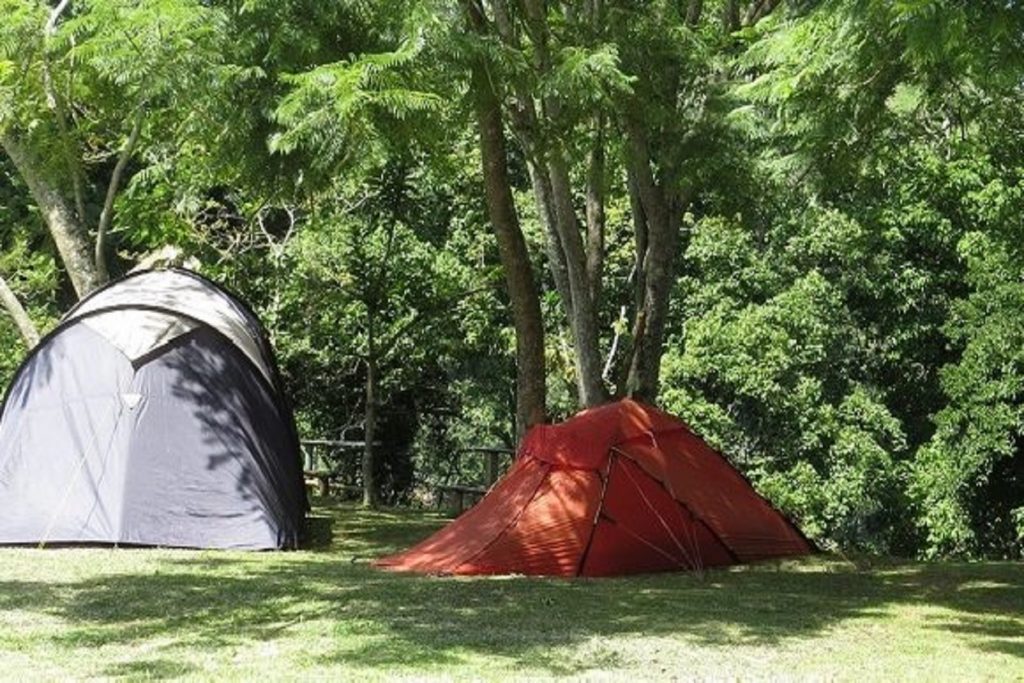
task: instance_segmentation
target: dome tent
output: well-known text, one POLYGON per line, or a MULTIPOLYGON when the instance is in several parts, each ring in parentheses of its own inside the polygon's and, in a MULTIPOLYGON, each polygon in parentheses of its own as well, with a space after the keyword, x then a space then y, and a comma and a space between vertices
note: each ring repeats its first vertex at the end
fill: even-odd
POLYGON ((259 321, 245 305, 205 278, 186 270, 137 271, 85 297, 36 347, 15 374, 0 411, 0 543, 106 543, 208 548, 273 549, 297 546, 306 506, 298 443, 293 418, 280 386, 273 354, 259 321))
POLYGON ((571 576, 604 576, 677 570, 692 570, 810 553, 813 545, 779 512, 763 499, 737 470, 674 417, 635 401, 625 400, 584 411, 562 424, 536 426, 527 433, 514 466, 480 503, 429 538, 405 552, 377 561, 379 567, 398 570, 446 574, 517 574, 571 576))

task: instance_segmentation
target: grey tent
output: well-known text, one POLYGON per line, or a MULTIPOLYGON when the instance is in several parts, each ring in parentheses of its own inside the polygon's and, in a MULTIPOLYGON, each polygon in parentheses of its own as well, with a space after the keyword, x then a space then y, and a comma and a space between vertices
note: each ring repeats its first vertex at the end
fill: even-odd
POLYGON ((307 503, 293 416, 282 392, 272 352, 260 323, 248 307, 206 279, 184 269, 136 272, 101 289, 80 302, 26 359, 8 388, 0 415, 0 543, 106 543, 205 548, 273 549, 297 546, 307 503))

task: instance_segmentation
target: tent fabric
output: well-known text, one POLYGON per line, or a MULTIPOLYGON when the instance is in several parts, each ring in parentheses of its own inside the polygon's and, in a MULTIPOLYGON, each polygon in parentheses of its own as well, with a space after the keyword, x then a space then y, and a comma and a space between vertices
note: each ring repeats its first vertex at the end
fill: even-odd
POLYGON ((57 328, 41 342, 15 375, 0 415, 0 544, 100 543, 207 548, 274 549, 297 546, 307 504, 293 419, 277 382, 269 347, 250 312, 215 285, 187 271, 152 271, 112 284, 71 312, 57 328), (184 300, 218 302, 218 324, 207 323, 206 311, 176 312, 184 300), (176 302, 169 292, 151 296, 160 283, 192 292, 176 302), (258 367, 248 351, 256 351, 264 359, 258 367), (117 292, 124 287, 132 290, 133 298, 117 292), (229 338, 222 329, 240 333, 229 338))
POLYGON ((268 351, 262 342, 262 328, 249 311, 230 295, 193 273, 183 270, 156 270, 137 272, 118 282, 116 287, 103 288, 84 300, 64 317, 66 321, 86 318, 100 311, 112 310, 122 312, 118 323, 106 326, 111 333, 132 340, 131 334, 138 334, 143 340, 128 342, 133 345, 142 343, 151 336, 147 328, 140 328, 132 322, 146 312, 159 311, 178 319, 187 318, 217 330, 248 357, 269 382, 273 382, 273 370, 268 351))
POLYGON ((527 433, 515 464, 480 503, 429 538, 405 552, 378 560, 377 565, 385 569, 441 574, 518 574, 568 576, 606 576, 679 570, 693 570, 810 553, 812 544, 778 511, 759 495, 744 477, 677 418, 638 402, 626 400, 584 411, 562 424, 536 426, 527 433))
POLYGON ((183 318, 178 315, 152 310, 127 310, 114 310, 82 318, 83 323, 107 339, 109 343, 116 347, 132 362, 137 361, 197 327, 198 323, 191 319, 183 318))

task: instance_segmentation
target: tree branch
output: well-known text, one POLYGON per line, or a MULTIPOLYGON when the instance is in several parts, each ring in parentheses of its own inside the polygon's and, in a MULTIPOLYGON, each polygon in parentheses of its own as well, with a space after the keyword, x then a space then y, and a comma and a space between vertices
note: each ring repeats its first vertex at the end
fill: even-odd
POLYGON ((0 133, 0 145, 7 153, 21 176, 25 181, 34 200, 45 220, 48 229, 73 286, 79 297, 84 296, 102 283, 96 271, 94 261, 91 257, 88 234, 67 203, 67 199, 45 171, 44 162, 9 130, 5 133, 0 133))
POLYGON ((95 263, 98 276, 104 280, 110 279, 106 259, 106 236, 112 220, 114 204, 126 166, 132 155, 139 138, 143 122, 144 109, 141 105, 136 113, 132 129, 126 142, 121 151, 109 182, 97 230, 95 245, 95 263))
POLYGON ((78 155, 72 151, 73 143, 64 102, 54 83, 46 44, 56 32, 56 23, 70 3, 70 0, 62 0, 59 4, 53 9, 44 27, 44 46, 42 52, 42 68, 44 92, 48 106, 54 114, 57 124, 60 137, 62 151, 71 176, 75 207, 79 222, 84 224, 86 220, 85 209, 83 171, 78 155))
POLYGON ((602 373, 602 378, 606 381, 613 381, 613 371, 615 367, 615 360, 617 355, 621 337, 621 327, 628 323, 627 312, 627 306, 621 305, 618 319, 611 346, 602 373))
POLYGON ((46 35, 53 35, 56 30, 56 24, 59 18, 70 4, 70 0, 62 0, 52 10, 45 27, 45 31, 46 35))
POLYGON ((743 19, 743 26, 748 27, 752 27, 769 14, 781 3, 781 0, 755 0, 748 8, 743 19))
POLYGON ((12 318, 26 344, 29 349, 38 344, 40 337, 38 330, 15 293, 9 286, 5 278, 0 274, 0 301, 12 318))
POLYGON ((690 0, 686 11, 685 20, 688 25, 692 28, 697 26, 699 24, 703 11, 703 0, 690 0))
POLYGON ((605 193, 604 188, 605 176, 604 118, 600 113, 595 116, 594 127, 595 137, 588 160, 585 207, 587 236, 586 241, 586 267, 592 304, 597 308, 601 299, 605 245, 605 193))

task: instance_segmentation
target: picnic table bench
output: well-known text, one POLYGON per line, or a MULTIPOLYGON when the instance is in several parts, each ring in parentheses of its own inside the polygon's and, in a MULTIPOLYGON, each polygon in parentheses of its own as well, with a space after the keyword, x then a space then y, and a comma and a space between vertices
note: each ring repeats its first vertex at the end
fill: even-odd
POLYGON ((485 476, 487 485, 483 486, 459 481, 441 484, 435 487, 438 508, 443 507, 446 497, 453 499, 454 504, 449 507, 457 514, 461 514, 469 507, 476 504, 490 489, 499 477, 500 463, 500 457, 514 455, 514 451, 508 448, 500 447, 472 447, 460 449, 456 455, 467 453, 487 457, 485 476))
MULTIPOLYGON (((362 490, 358 482, 353 480, 347 481, 339 465, 340 454, 346 451, 361 451, 365 446, 365 441, 344 439, 337 440, 317 439, 304 439, 300 441, 303 458, 303 473, 306 485, 315 486, 318 496, 329 496, 332 491, 340 491, 350 494, 359 494, 362 490), (333 463, 334 467, 329 466, 333 463)), ((353 470, 358 474, 359 468, 353 470)), ((374 442, 375 447, 380 442, 374 442)))
POLYGON ((319 470, 317 471, 304 471, 304 478, 307 486, 315 486, 318 496, 325 497, 331 495, 331 491, 342 491, 348 494, 359 494, 363 491, 359 485, 343 483, 343 476, 335 471, 319 470))
POLYGON ((457 510, 460 515, 467 507, 467 498, 471 501, 469 507, 475 504, 486 494, 489 489, 483 487, 460 484, 444 484, 436 487, 437 493, 437 498, 439 507, 443 504, 445 496, 450 494, 454 499, 456 504, 451 507, 457 510))

